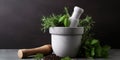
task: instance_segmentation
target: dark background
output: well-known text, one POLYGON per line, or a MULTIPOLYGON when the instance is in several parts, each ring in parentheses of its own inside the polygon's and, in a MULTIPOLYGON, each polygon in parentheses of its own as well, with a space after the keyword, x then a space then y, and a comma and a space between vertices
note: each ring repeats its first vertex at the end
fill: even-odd
POLYGON ((50 43, 50 35, 47 31, 47 33, 43 33, 40 28, 41 28, 41 17, 43 16, 47 16, 53 13, 58 14, 63 13, 64 8, 65 6, 68 7, 70 15, 72 13, 74 6, 78 6, 84 9, 85 11, 82 16, 82 17, 87 15, 92 16, 94 21, 96 22, 95 25, 94 30, 95 34, 95 38, 99 39, 103 44, 107 44, 111 46, 113 48, 120 48, 120 41, 119 37, 120 31, 120 11, 120 2, 119 2, 115 0, 0 0, 0 48, 2 49, 6 49, 11 48, 9 49, 15 48, 13 49, 20 48, 28 48, 37 47, 45 44, 50 43))

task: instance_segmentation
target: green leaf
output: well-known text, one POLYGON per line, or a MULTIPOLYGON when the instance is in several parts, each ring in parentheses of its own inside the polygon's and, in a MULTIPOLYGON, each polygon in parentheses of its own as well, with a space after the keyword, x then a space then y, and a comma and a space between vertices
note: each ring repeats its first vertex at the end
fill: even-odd
POLYGON ((99 43, 99 41, 95 39, 94 38, 91 42, 91 45, 95 45, 95 44, 99 43))
POLYGON ((64 21, 66 17, 66 15, 62 15, 64 16, 60 17, 59 22, 64 22, 64 21))
POLYGON ((39 53, 37 54, 33 57, 37 60, 41 60, 44 56, 45 55, 39 53))
POLYGON ((61 58, 61 60, 71 60, 71 58, 67 56, 68 57, 61 58))
POLYGON ((67 27, 70 25, 70 20, 69 22, 68 18, 65 18, 64 22, 64 26, 67 27))
POLYGON ((85 22, 89 22, 87 23, 91 22, 92 17, 88 16, 86 16, 85 20, 87 21, 85 22))
POLYGON ((69 15, 67 7, 64 7, 65 12, 68 17, 70 17, 70 15, 69 15))

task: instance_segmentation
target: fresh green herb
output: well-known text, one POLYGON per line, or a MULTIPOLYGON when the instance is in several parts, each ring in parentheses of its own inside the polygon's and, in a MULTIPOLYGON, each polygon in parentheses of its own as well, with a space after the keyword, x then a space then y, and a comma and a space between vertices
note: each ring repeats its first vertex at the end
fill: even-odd
POLYGON ((62 60, 71 60, 71 58, 67 56, 68 57, 64 57, 60 59, 62 60))
POLYGON ((41 30, 45 32, 48 28, 49 30, 49 27, 59 26, 63 24, 59 23, 58 19, 60 19, 62 15, 53 15, 55 14, 48 16, 50 17, 45 17, 43 16, 42 20, 42 24, 41 24, 43 27, 41 30))
POLYGON ((41 60, 44 56, 45 55, 39 53, 34 56, 35 60, 41 60))
POLYGON ((80 21, 80 25, 78 26, 83 26, 84 28, 84 33, 82 39, 82 43, 80 48, 80 52, 79 52, 78 56, 90 58, 100 58, 98 57, 103 58, 104 58, 108 57, 110 48, 110 46, 101 46, 101 45, 99 40, 94 38, 93 35, 93 33, 91 31, 93 28, 95 22, 91 19, 93 18, 89 16, 86 16, 85 18, 80 21))
POLYGON ((66 6, 64 9, 67 16, 70 17, 70 15, 66 6))
POLYGON ((42 20, 42 24, 40 25, 42 25, 42 29, 41 30, 45 32, 45 31, 51 27, 60 26, 64 27, 68 27, 70 23, 69 18, 69 14, 67 8, 65 6, 65 13, 67 14, 63 14, 57 15, 53 14, 47 17, 43 16, 42 20))
POLYGON ((70 21, 68 20, 69 18, 66 14, 66 18, 64 20, 64 26, 67 27, 70 25, 70 21))

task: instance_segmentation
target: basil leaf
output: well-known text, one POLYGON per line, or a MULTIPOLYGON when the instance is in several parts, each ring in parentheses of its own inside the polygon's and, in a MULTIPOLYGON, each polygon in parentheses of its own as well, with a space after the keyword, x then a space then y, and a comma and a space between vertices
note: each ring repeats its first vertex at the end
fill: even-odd
POLYGON ((64 21, 66 17, 66 15, 63 15, 59 20, 59 22, 64 22, 64 21))
POLYGON ((65 18, 64 22, 64 26, 67 27, 70 25, 70 20, 69 22, 68 18, 65 18))
POLYGON ((91 41, 91 45, 93 45, 99 42, 98 40, 94 39, 91 41))

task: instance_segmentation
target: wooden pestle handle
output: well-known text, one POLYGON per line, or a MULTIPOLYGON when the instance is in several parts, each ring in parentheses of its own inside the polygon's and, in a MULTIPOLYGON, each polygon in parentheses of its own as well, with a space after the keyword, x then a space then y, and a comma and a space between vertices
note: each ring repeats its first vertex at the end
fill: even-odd
POLYGON ((32 55, 39 53, 46 55, 46 54, 50 54, 52 52, 52 48, 50 44, 46 44, 48 45, 44 45, 40 47, 28 49, 19 49, 18 52, 18 58, 22 58, 21 59, 29 56, 32 55))

